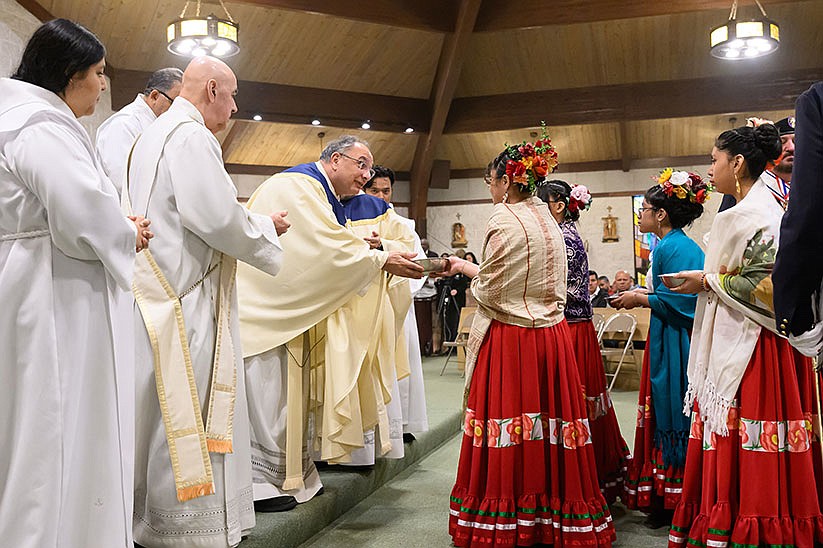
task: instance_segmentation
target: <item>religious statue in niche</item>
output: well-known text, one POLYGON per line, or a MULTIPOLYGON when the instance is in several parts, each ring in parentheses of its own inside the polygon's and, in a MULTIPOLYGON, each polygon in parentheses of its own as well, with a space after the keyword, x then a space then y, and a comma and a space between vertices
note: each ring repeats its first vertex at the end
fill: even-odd
POLYGON ((602 217, 603 223, 603 229, 602 242, 615 242, 619 241, 617 230, 617 217, 611 215, 612 207, 608 205, 607 210, 608 213, 606 217, 602 217))
MULTIPOLYGON (((460 222, 457 222, 452 225, 452 239, 451 246, 454 248, 465 248, 468 244, 465 233, 465 226, 460 222)), ((461 215, 458 213, 457 215, 458 221, 460 220, 461 215)))

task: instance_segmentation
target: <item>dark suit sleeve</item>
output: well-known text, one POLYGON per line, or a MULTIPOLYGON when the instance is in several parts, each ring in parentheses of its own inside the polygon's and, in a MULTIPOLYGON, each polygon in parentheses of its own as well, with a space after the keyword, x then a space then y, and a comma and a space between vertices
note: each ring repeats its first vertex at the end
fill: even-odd
POLYGON ((812 293, 820 287, 823 273, 823 81, 815 84, 798 98, 796 105, 795 151, 789 205, 781 225, 779 248, 773 273, 775 313, 779 331, 784 334, 788 332, 799 334, 809 330, 813 324, 812 293))

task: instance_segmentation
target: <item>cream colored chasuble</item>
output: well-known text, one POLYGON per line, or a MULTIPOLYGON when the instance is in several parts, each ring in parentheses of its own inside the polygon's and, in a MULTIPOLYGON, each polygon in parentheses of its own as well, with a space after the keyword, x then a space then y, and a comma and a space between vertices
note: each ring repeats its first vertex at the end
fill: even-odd
POLYGON ((303 488, 301 453, 308 414, 314 415, 322 459, 329 462, 346 463, 352 451, 363 446, 364 431, 378 425, 377 393, 383 390, 374 383, 374 375, 361 376, 371 343, 377 335, 388 282, 380 270, 388 255, 385 251, 370 250, 362 239, 336 221, 323 188, 316 179, 300 173, 286 172, 274 176, 260 186, 246 205, 253 211, 268 211, 275 207, 288 210, 292 226, 280 239, 284 252, 282 269, 276 278, 241 264, 238 268, 240 321, 244 357, 253 356, 285 344, 288 350, 288 368, 286 446, 286 475, 282 490, 303 488), (333 361, 334 367, 324 367, 333 361))
MULTIPOLYGON (((232 295, 235 288, 236 258, 217 252, 212 264, 199 280, 179 295, 174 291, 148 249, 136 255, 133 289, 153 350, 156 387, 167 439, 178 500, 182 502, 216 492, 209 453, 231 453, 233 420, 236 391, 236 372, 234 360, 234 342, 231 337, 230 318, 232 295), (219 278, 217 313, 217 329, 205 427, 200 408, 181 300, 216 271, 219 278)), ((155 174, 165 145, 173 133, 184 124, 197 121, 169 118, 156 122, 165 125, 164 138, 151 143, 145 160, 155 174)), ((124 209, 131 215, 127 178, 127 187, 122 194, 124 209)))

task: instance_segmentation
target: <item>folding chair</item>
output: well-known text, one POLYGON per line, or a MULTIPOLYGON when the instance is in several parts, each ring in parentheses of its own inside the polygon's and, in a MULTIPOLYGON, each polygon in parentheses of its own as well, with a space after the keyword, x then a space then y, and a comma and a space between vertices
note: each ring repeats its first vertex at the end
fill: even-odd
POLYGON ((456 348, 466 348, 471 327, 476 312, 476 308, 468 308, 464 307, 461 312, 458 328, 458 332, 454 341, 443 341, 442 346, 449 349, 445 361, 440 373, 440 377, 444 374, 451 357, 456 348))
POLYGON ((605 361, 612 357, 620 356, 617 365, 613 373, 606 373, 606 377, 611 377, 611 381, 607 390, 611 391, 615 383, 626 357, 627 352, 631 351, 631 358, 633 363, 635 363, 633 342, 633 337, 635 333, 637 325, 637 320, 633 315, 626 313, 618 313, 608 318, 603 326, 600 334, 601 344, 601 354, 605 361), (607 333, 609 335, 608 340, 617 340, 623 347, 612 348, 602 347, 602 340, 607 333))
POLYGON ((602 329, 605 324, 605 319, 603 315, 599 313, 593 313, 592 317, 592 321, 597 337, 598 343, 600 343, 602 333, 602 329))

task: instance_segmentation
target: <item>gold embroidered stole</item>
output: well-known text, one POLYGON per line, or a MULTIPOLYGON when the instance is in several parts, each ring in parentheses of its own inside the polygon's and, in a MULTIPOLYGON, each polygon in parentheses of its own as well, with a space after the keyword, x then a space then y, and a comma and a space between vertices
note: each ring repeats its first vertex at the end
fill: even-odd
MULTIPOLYGON (((234 343, 231 336, 231 306, 235 285, 236 259, 215 251, 213 263, 203 277, 178 296, 157 264, 150 251, 146 249, 136 255, 133 291, 151 343, 158 398, 166 434, 178 500, 182 502, 201 496, 213 494, 215 489, 209 452, 232 453, 233 419, 237 384, 234 343), (204 426, 183 313, 181 299, 200 285, 215 268, 219 270, 216 334, 206 421, 204 426)), ((149 183, 153 187, 160 156, 169 137, 180 125, 192 120, 171 120, 164 140, 149 145, 148 161, 152 162, 151 173, 155 175, 149 183)), ((122 196, 123 209, 131 214, 131 206, 128 193, 130 182, 127 174, 122 196)), ((131 154, 127 166, 131 164, 131 154)))

